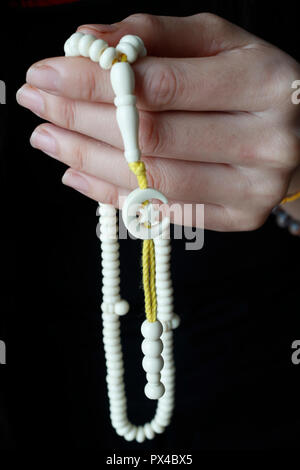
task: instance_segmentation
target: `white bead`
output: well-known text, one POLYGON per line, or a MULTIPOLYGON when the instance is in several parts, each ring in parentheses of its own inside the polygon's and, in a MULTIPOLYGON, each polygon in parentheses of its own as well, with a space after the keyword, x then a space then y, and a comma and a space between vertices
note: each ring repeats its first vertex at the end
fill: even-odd
POLYGON ((103 285, 106 286, 118 286, 120 284, 120 280, 119 277, 115 278, 111 277, 104 277, 103 280, 103 285))
POLYGON ((159 384, 161 380, 161 373, 146 373, 146 378, 147 382, 155 384, 159 384))
POLYGON ((143 426, 138 426, 136 436, 136 441, 140 443, 144 442, 145 438, 145 432, 143 426))
POLYGON ((91 60, 95 62, 99 62, 100 57, 104 50, 108 47, 108 43, 102 39, 98 39, 94 41, 90 47, 89 52, 89 56, 91 59, 91 60))
POLYGON ((121 427, 116 428, 116 432, 119 436, 123 436, 132 428, 132 424, 128 422, 124 425, 119 426, 121 427))
POLYGON ((102 216, 107 216, 111 217, 112 216, 116 216, 116 208, 112 205, 108 204, 104 204, 100 203, 99 208, 99 214, 102 216))
POLYGON ((157 263, 156 270, 157 274, 160 273, 165 273, 169 272, 170 268, 169 265, 164 263, 162 264, 157 263))
POLYGON ((107 374, 106 379, 107 384, 118 385, 122 383, 122 379, 119 377, 112 377, 111 375, 107 374))
MULTIPOLYGON (((160 305, 159 300, 159 296, 158 298, 158 307, 157 309, 159 317, 164 318, 163 315, 166 314, 173 314, 174 307, 172 306, 174 305, 160 305)), ((169 320, 169 317, 168 318, 169 320)))
POLYGON ((160 272, 156 272, 156 279, 159 283, 160 280, 165 281, 170 279, 171 278, 170 274, 171 274, 169 270, 168 271, 160 272))
POLYGON ((108 368, 108 374, 113 377, 116 377, 123 376, 124 372, 124 368, 122 364, 122 367, 116 368, 117 369, 109 367, 108 368))
POLYGON ((154 340, 144 339, 142 343, 142 352, 143 352, 145 356, 153 357, 157 357, 161 355, 163 348, 163 344, 161 340, 160 339, 156 340, 154 340))
POLYGON ((160 297, 172 297, 173 295, 173 289, 172 287, 162 288, 159 286, 157 286, 157 296, 160 297))
POLYGON ((124 435, 125 440, 130 441, 134 440, 136 436, 137 431, 137 427, 134 425, 130 425, 132 426, 130 430, 127 431, 124 435))
POLYGON ((101 255, 103 260, 106 261, 113 261, 118 259, 119 257, 119 253, 117 252, 110 252, 102 251, 102 253, 101 255))
POLYGON ((101 67, 102 68, 106 70, 110 69, 111 68, 114 61, 115 60, 117 59, 117 52, 115 48, 113 47, 109 47, 105 49, 100 57, 99 63, 101 67))
POLYGON ((158 434, 160 434, 164 432, 164 427, 160 425, 156 422, 155 417, 151 422, 152 429, 158 434))
POLYGON ((120 292, 119 286, 103 286, 102 288, 102 292, 104 295, 113 296, 119 294, 119 290, 120 292))
MULTIPOLYGON (((119 324, 120 322, 119 318, 114 313, 110 313, 106 312, 102 314, 103 321, 108 322, 116 323, 119 324)), ((104 305, 106 305, 105 303, 104 305)))
POLYGON ((68 40, 66 42, 64 46, 65 55, 68 56, 78 56, 80 55, 79 48, 78 49, 79 42, 84 35, 82 34, 84 33, 77 32, 73 34, 72 34, 68 40))
POLYGON ((144 427, 144 430, 146 438, 150 440, 154 438, 155 436, 155 434, 152 428, 150 423, 145 423, 143 429, 144 427))
POLYGON ((109 277, 113 278, 118 277, 120 276, 120 272, 119 268, 115 269, 110 269, 104 268, 103 270, 102 268, 102 273, 103 277, 109 277))
POLYGON ((163 330, 161 322, 158 319, 154 322, 150 322, 146 319, 144 321, 141 326, 141 332, 145 339, 154 340, 155 340, 159 339, 162 334, 163 330))
POLYGON ((142 364, 143 368, 146 372, 153 373, 157 373, 161 371, 163 367, 164 363, 162 356, 156 357, 151 357, 145 356, 143 359, 142 364))
POLYGON ((130 308, 129 303, 125 300, 123 299, 121 300, 115 304, 115 314, 119 316, 122 316, 128 313, 130 308))
POLYGON ((180 317, 176 314, 175 314, 172 319, 172 328, 175 329, 179 326, 181 321, 180 317))
POLYGON ((80 40, 78 46, 79 51, 80 55, 84 56, 85 57, 89 57, 89 51, 90 47, 95 40, 96 39, 95 36, 94 36, 90 34, 85 34, 80 40))
POLYGON ((171 253, 171 247, 168 243, 168 245, 161 245, 163 246, 157 245, 155 247, 155 253, 162 255, 166 255, 171 253))
POLYGON ((138 51, 133 45, 128 42, 120 42, 116 47, 116 49, 119 53, 124 54, 126 55, 127 59, 128 62, 131 63, 135 62, 138 57, 138 51))
POLYGON ((168 305, 173 305, 173 297, 172 295, 168 297, 160 297, 159 300, 161 306, 168 305))
POLYGON ((156 384, 151 383, 147 383, 144 389, 145 395, 150 399, 156 400, 160 398, 164 395, 165 389, 164 385, 162 383, 156 384))
POLYGON ((139 57, 144 57, 147 53, 146 49, 142 40, 142 39, 135 35, 126 35, 121 38, 120 43, 128 43, 135 47, 136 51, 137 50, 139 57))
POLYGON ((131 103, 135 102, 134 90, 135 84, 135 80, 133 70, 128 62, 119 62, 112 65, 110 77, 112 86, 116 96, 115 101, 117 108, 116 116, 124 144, 124 155, 128 162, 136 161, 139 160, 141 154, 138 143, 138 136, 139 116, 135 104, 129 104, 128 99, 131 103), (134 99, 132 102, 132 96, 134 99), (125 98, 126 104, 124 101, 125 98))
POLYGON ((106 252, 118 252, 119 248, 119 244, 117 243, 104 243, 106 242, 102 243, 102 250, 106 252))
POLYGON ((112 261, 102 260, 102 267, 105 269, 119 269, 120 263, 119 259, 112 261))

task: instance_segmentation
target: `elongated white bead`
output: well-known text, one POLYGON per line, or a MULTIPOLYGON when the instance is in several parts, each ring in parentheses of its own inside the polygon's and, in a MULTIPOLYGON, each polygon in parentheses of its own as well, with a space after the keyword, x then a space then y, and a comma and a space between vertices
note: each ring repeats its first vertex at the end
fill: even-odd
POLYGON ((113 89, 116 96, 114 102, 117 108, 116 116, 124 144, 124 154, 127 161, 130 162, 138 161, 141 154, 138 143, 138 136, 139 116, 135 104, 136 99, 134 95, 133 96, 135 84, 134 74, 130 65, 128 62, 119 62, 112 65, 110 77, 113 89))

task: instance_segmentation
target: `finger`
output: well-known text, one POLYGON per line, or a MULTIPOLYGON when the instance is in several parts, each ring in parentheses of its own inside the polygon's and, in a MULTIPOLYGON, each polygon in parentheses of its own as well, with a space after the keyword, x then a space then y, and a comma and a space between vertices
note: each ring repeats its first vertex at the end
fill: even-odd
POLYGON ((112 45, 117 45, 122 36, 129 34, 139 35, 143 40, 150 55, 174 57, 192 57, 209 56, 214 55, 221 51, 238 47, 244 46, 255 38, 244 30, 224 19, 216 15, 209 13, 201 13, 195 15, 184 17, 158 16, 146 14, 135 14, 128 17, 122 21, 109 26, 99 24, 81 25, 77 30, 83 33, 92 34, 98 38, 102 38, 112 45))
MULTIPOLYGON (((256 116, 249 113, 205 113, 171 112, 155 113, 141 110, 140 115, 139 143, 143 154, 184 160, 232 164, 252 167, 263 162, 266 166, 290 159, 299 154, 299 147, 294 145, 294 139, 281 138, 281 131, 275 130, 273 125, 268 125, 266 120, 263 128, 260 119, 256 116)), ((115 117, 115 107, 107 104, 99 104, 73 100, 52 95, 32 87, 25 85, 18 94, 18 103, 30 109, 44 119, 64 128, 75 131, 106 143, 119 149, 123 149, 123 141, 115 117), (36 93, 41 100, 37 108, 38 99, 34 98, 36 93)))
MULTIPOLYGON (((203 216, 203 204, 187 203, 183 201, 169 199, 168 204, 169 209, 168 214, 172 223, 189 227, 195 227, 221 231, 227 231, 232 229, 231 220, 227 213, 226 209, 220 206, 212 204, 205 204, 204 209, 204 219, 203 216)), ((96 201, 112 205, 118 208, 122 208, 125 199, 129 192, 127 188, 118 186, 91 175, 71 169, 68 169, 63 176, 62 181, 65 184, 96 201)))
MULTIPOLYGON (((147 169, 147 175, 149 186, 154 187, 159 190, 168 197, 189 201, 198 201, 216 204, 230 204, 237 199, 241 204, 245 204, 243 196, 243 187, 239 171, 228 165, 208 163, 189 162, 181 160, 166 159, 158 157, 144 157, 147 169)), ((130 171, 121 151, 94 140, 73 132, 48 124, 43 124, 36 129, 31 138, 32 145, 75 169, 105 180, 117 186, 121 186, 131 189, 137 188, 136 176, 130 171)))
MULTIPOLYGON (((274 56, 270 53, 263 67, 249 67, 249 61, 253 60, 253 49, 242 49, 229 52, 212 57, 178 59, 145 57, 133 65, 136 77, 136 93, 138 100, 138 108, 146 110, 232 111, 264 111, 270 104, 270 98, 275 90, 278 75, 277 62, 271 58, 274 56)), ((43 60, 34 65, 28 70, 26 78, 28 84, 52 93, 72 99, 108 103, 113 103, 114 95, 110 81, 110 74, 100 68, 98 64, 81 57, 57 57, 43 60)))

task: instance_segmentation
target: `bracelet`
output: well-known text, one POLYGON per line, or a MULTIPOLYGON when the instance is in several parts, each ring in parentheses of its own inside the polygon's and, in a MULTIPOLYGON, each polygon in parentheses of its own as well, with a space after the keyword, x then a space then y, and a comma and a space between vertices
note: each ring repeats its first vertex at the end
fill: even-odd
POLYGON ((88 57, 106 70, 111 70, 110 75, 112 87, 116 96, 114 100, 117 121, 124 144, 124 155, 130 169, 136 176, 139 187, 130 193, 123 206, 122 215, 125 226, 135 237, 143 240, 142 260, 143 282, 146 318, 140 327, 144 340, 142 344, 143 357, 142 366, 146 373, 145 395, 150 399, 158 400, 155 416, 150 422, 138 426, 131 423, 127 415, 127 402, 124 380, 124 366, 120 332, 120 318, 129 312, 129 303, 120 297, 120 268, 117 217, 117 211, 114 206, 99 202, 99 218, 102 264, 102 306, 103 336, 107 373, 106 378, 110 410, 111 422, 117 433, 128 441, 142 442, 146 439, 153 439, 156 434, 162 433, 171 421, 174 407, 175 385, 175 367, 173 355, 173 330, 180 324, 180 318, 174 313, 173 294, 170 265, 171 247, 168 231, 171 219, 164 217, 158 222, 158 212, 151 203, 151 199, 157 199, 164 203, 168 202, 165 196, 158 191, 148 187, 145 164, 140 160, 141 154, 138 143, 138 131, 139 117, 134 93, 135 77, 130 64, 147 54, 144 43, 137 35, 125 35, 116 47, 109 47, 107 42, 92 35, 76 32, 66 42, 64 46, 65 55, 88 57))
POLYGON ((282 208, 278 206, 276 206, 272 211, 276 218, 276 222, 279 227, 283 228, 287 228, 290 233, 291 234, 295 236, 300 236, 300 221, 299 221, 295 219, 291 216, 282 208))

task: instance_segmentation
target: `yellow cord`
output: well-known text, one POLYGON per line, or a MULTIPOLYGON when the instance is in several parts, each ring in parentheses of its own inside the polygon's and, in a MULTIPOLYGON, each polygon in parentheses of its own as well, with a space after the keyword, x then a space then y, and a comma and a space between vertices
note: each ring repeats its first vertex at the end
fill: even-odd
MULTIPOLYGON (((146 317, 149 322, 156 322, 157 304, 156 294, 155 275, 155 251, 153 239, 143 240, 142 259, 143 271, 143 283, 145 303, 145 307, 146 317)), ((141 161, 129 163, 129 167, 136 176, 138 181, 139 186, 142 190, 148 187, 145 164, 141 161)), ((144 201, 144 205, 148 204, 148 201, 144 201)))
POLYGON ((285 197, 280 203, 281 205, 287 203, 292 202, 300 198, 300 191, 290 196, 285 197))

